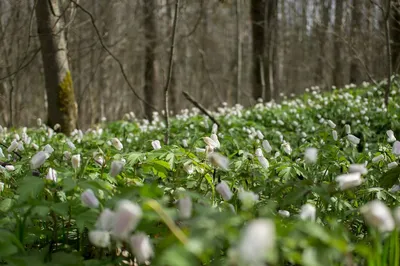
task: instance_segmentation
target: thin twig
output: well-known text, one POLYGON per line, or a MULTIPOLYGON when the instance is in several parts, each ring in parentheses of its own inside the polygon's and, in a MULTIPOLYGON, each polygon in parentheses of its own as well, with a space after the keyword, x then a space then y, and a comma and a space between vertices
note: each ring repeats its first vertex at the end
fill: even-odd
POLYGON ((218 122, 203 106, 191 97, 188 93, 189 92, 184 91, 182 92, 186 99, 189 101, 198 108, 199 108, 200 111, 211 119, 214 123, 218 125, 219 129, 220 128, 220 124, 218 122))
POLYGON ((175 3, 175 11, 172 28, 172 36, 171 40, 170 53, 168 71, 168 75, 166 84, 164 92, 165 114, 166 127, 165 138, 165 144, 168 145, 169 141, 170 126, 169 121, 169 89, 172 78, 173 70, 173 63, 175 47, 175 38, 177 25, 179 10, 179 4, 180 0, 176 0, 175 3))
POLYGON ((72 2, 81 10, 85 13, 90 17, 91 23, 94 29, 102 47, 117 63, 119 66, 121 72, 125 81, 130 89, 136 97, 138 99, 142 102, 144 103, 152 109, 158 112, 157 108, 150 104, 137 93, 132 85, 129 80, 126 73, 122 63, 121 62, 107 47, 104 42, 99 30, 96 24, 95 25, 95 20, 92 14, 78 3, 77 2, 76 0, 69 0, 72 2))
POLYGON ((389 100, 389 96, 391 85, 392 68, 392 64, 391 60, 392 56, 390 41, 391 37, 390 36, 390 20, 389 22, 391 7, 391 0, 387 0, 387 2, 386 11, 384 15, 385 27, 386 48, 387 57, 388 71, 387 75, 388 75, 387 87, 385 88, 384 101, 386 107, 388 107, 389 100))

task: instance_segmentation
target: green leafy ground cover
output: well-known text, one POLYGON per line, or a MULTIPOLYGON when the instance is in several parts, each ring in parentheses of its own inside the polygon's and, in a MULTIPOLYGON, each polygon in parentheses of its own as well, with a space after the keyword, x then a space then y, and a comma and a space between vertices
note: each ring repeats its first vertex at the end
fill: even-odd
POLYGON ((393 86, 389 108, 384 108, 382 90, 365 85, 321 94, 315 87, 302 97, 286 100, 279 104, 260 103, 251 108, 222 106, 214 115, 221 125, 218 129, 197 110, 185 110, 171 121, 171 144, 163 145, 164 125, 161 117, 156 115, 153 122, 138 120, 128 113, 123 121, 102 124, 84 133, 77 131, 68 138, 43 125, 26 129, 2 129, 0 139, 3 144, 0 160, 4 164, 0 171, 0 264, 15 265, 157 265, 185 266, 208 265, 399 265, 400 256, 398 224, 400 219, 398 187, 400 144, 393 139, 400 136, 399 109, 399 86, 393 86))

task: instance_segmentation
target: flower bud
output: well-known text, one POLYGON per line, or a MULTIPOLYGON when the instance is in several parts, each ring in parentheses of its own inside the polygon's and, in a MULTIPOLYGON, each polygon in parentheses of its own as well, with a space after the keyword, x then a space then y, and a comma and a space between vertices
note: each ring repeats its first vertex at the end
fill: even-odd
POLYGON ((76 147, 72 141, 68 140, 66 142, 68 146, 71 150, 75 150, 76 148, 76 147))
POLYGON ((270 153, 272 150, 272 148, 270 144, 267 140, 263 140, 262 145, 263 149, 268 153, 270 153))
POLYGON ((329 126, 333 129, 337 126, 336 125, 333 121, 329 120, 327 122, 329 126))
POLYGON ((191 217, 192 209, 192 201, 190 197, 188 196, 187 196, 180 199, 179 199, 178 203, 179 215, 180 219, 188 219, 191 217))
POLYGON ((182 145, 185 149, 186 148, 188 147, 188 143, 186 139, 183 139, 182 141, 182 145))
POLYGON ((118 175, 122 170, 125 164, 124 162, 120 161, 113 161, 111 164, 111 166, 109 174, 112 177, 114 177, 118 175))
POLYGON ((338 135, 336 130, 332 130, 332 136, 334 141, 337 141, 338 139, 338 135))
POLYGON ((161 148, 161 144, 159 140, 155 140, 151 142, 151 144, 154 150, 162 149, 161 148))
POLYGON ((131 236, 130 241, 132 252, 136 258, 137 262, 140 264, 145 262, 149 260, 154 254, 153 248, 150 241, 149 237, 145 234, 140 232, 131 236))
POLYGON ((1 146, 0 148, 0 158, 5 158, 5 156, 3 152, 1 146))
POLYGON ((361 174, 362 175, 364 175, 368 173, 368 169, 366 168, 365 164, 351 164, 349 167, 349 172, 352 173, 357 173, 357 172, 361 174))
POLYGON ((210 133, 214 134, 217 134, 218 130, 218 125, 214 123, 212 126, 212 132, 210 133))
POLYGON ((55 151, 54 150, 50 144, 46 144, 43 149, 44 151, 45 152, 49 154, 51 154, 55 151))
POLYGON ((305 161, 309 163, 316 163, 318 154, 318 150, 315 148, 308 148, 305 150, 304 159, 305 161))
POLYGON ((360 139, 357 137, 351 134, 347 135, 347 140, 352 143, 352 144, 357 145, 360 143, 360 139))
POLYGON ((7 171, 14 171, 15 169, 16 168, 12 165, 6 165, 5 168, 7 171))
POLYGON ((93 245, 97 247, 104 248, 108 247, 110 244, 110 236, 109 232, 105 231, 93 230, 95 231, 90 231, 88 235, 90 241, 93 245))
POLYGON ((286 154, 287 153, 289 155, 291 154, 292 150, 292 149, 289 143, 285 142, 282 144, 282 147, 286 154))
POLYGON ((48 156, 45 151, 40 151, 34 155, 31 160, 31 167, 32 169, 36 169, 40 167, 40 166, 44 164, 44 163, 48 157, 48 156))
POLYGON ((219 149, 220 147, 220 143, 217 135, 215 134, 211 134, 210 138, 214 141, 216 145, 215 148, 219 149))
POLYGON ((13 140, 7 150, 8 152, 12 152, 16 150, 18 147, 18 142, 15 140, 13 140))
POLYGON ((212 149, 214 149, 218 148, 218 143, 215 142, 212 138, 208 137, 204 137, 203 139, 204 141, 207 145, 208 146, 212 149))
POLYGON ((114 212, 107 208, 105 208, 101 213, 97 220, 96 224, 96 228, 100 230, 107 231, 111 231, 113 228, 114 222, 115 212, 114 212))
POLYGON ((111 141, 112 145, 118 150, 122 150, 123 149, 123 145, 122 144, 118 138, 112 138, 111 141))
POLYGON ((91 189, 86 189, 81 195, 81 200, 84 205, 90 208, 96 208, 99 206, 99 202, 94 193, 91 189))
POLYGON ((4 191, 5 185, 3 182, 0 182, 0 192, 4 191))
POLYGON ((351 134, 351 129, 350 125, 346 124, 345 127, 345 133, 347 134, 351 134))
POLYGON ((316 210, 315 206, 308 203, 306 204, 304 204, 301 208, 300 215, 300 219, 305 220, 315 221, 316 217, 316 210))
POLYGON ((379 155, 374 157, 372 160, 373 163, 377 163, 383 160, 384 159, 384 155, 382 154, 379 155))
POLYGON ((80 154, 75 154, 77 155, 73 155, 71 158, 71 162, 74 169, 76 169, 80 167, 81 159, 81 158, 80 154))
POLYGON ((258 195, 251 191, 246 191, 242 189, 241 188, 238 194, 238 197, 242 204, 243 209, 248 209, 254 206, 254 204, 258 201, 259 197, 258 195))
POLYGON ((388 164, 388 169, 392 169, 398 166, 398 163, 396 162, 392 162, 388 164))
POLYGON ((359 172, 355 172, 353 173, 340 175, 336 177, 336 181, 339 183, 339 187, 341 190, 345 190, 351 188, 361 185, 363 181, 361 177, 361 173, 359 172))
POLYGON ((64 160, 66 160, 67 161, 71 159, 71 153, 68 151, 64 151, 63 156, 64 154, 64 160))
POLYGON ((229 168, 229 159, 216 152, 213 152, 208 154, 208 159, 210 160, 211 164, 215 166, 215 167, 219 167, 224 170, 227 171, 229 168))
POLYGON ((142 211, 140 206, 131 202, 128 200, 121 200, 118 205, 115 216, 115 221, 113 229, 113 235, 117 238, 123 240, 127 239, 131 231, 135 229, 140 220, 142 216, 142 211))
POLYGON ((399 156, 400 154, 400 143, 399 141, 395 141, 393 145, 393 149, 392 150, 393 154, 396 154, 394 155, 399 156))
POLYGON ((287 218, 290 217, 290 212, 286 210, 279 210, 278 213, 281 217, 287 218))
POLYGON ((394 132, 392 130, 388 130, 387 132, 386 130, 386 133, 388 137, 387 141, 390 143, 394 142, 396 141, 396 137, 394 136, 394 132))
POLYGON ((229 201, 232 198, 233 194, 230 189, 226 182, 225 181, 221 181, 216 187, 217 192, 220 194, 225 201, 229 201))
POLYGON ((50 169, 49 167, 48 172, 46 176, 46 179, 51 180, 55 182, 57 182, 57 174, 56 170, 55 170, 51 168, 50 169))

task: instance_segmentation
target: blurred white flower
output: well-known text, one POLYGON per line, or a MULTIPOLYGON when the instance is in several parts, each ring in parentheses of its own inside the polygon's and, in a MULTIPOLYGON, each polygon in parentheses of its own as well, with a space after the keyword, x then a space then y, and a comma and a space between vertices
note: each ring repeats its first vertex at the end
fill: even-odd
POLYGON ((76 148, 76 147, 72 141, 68 140, 66 142, 68 146, 71 150, 75 150, 76 148))
POLYGON ((187 139, 183 139, 182 141, 182 145, 185 149, 186 147, 187 149, 188 145, 187 139))
POLYGON ((335 142, 336 141, 338 140, 338 135, 336 130, 332 130, 332 136, 335 142))
POLYGON ((398 163, 396 162, 392 162, 388 164, 388 169, 392 169, 398 166, 398 163))
POLYGON ((278 213, 281 217, 287 218, 290 217, 290 212, 286 210, 279 210, 278 213))
POLYGON ((119 201, 117 206, 112 234, 117 238, 121 240, 127 240, 130 232, 136 228, 142 217, 142 210, 140 206, 128 200, 119 201))
POLYGON ((269 167, 269 163, 267 159, 263 156, 257 156, 257 158, 259 162, 264 169, 268 169, 269 167))
POLYGON ((124 162, 120 161, 113 161, 111 164, 109 175, 112 177, 114 177, 118 175, 122 170, 125 164, 124 162))
POLYGON ((44 151, 45 152, 49 154, 52 154, 54 151, 53 147, 49 144, 46 144, 43 149, 44 151))
POLYGON ((215 142, 212 138, 208 137, 203 137, 204 142, 208 145, 206 146, 212 147, 210 148, 214 149, 218 148, 218 143, 215 142))
POLYGON ((191 161, 189 161, 185 163, 183 167, 184 169, 189 175, 194 173, 194 169, 195 171, 193 164, 191 164, 191 161))
POLYGON ((111 143, 114 147, 115 148, 118 150, 122 150, 123 149, 123 145, 122 144, 118 138, 112 138, 111 141, 111 143))
POLYGON ((315 221, 316 217, 316 210, 315 206, 308 203, 306 203, 301 207, 300 214, 300 219, 305 220, 315 221))
POLYGON ((389 131, 386 131, 387 136, 388 136, 387 140, 390 144, 391 143, 396 141, 396 137, 394 136, 394 132, 392 130, 387 130, 389 131))
POLYGON ((217 192, 220 194, 225 201, 229 201, 232 198, 233 194, 230 189, 226 182, 225 181, 221 181, 216 187, 217 192))
POLYGON ((329 120, 327 122, 329 126, 333 129, 337 126, 336 125, 333 121, 329 120))
POLYGON ((8 152, 12 152, 16 150, 18 146, 18 142, 17 140, 13 140, 7 150, 8 152))
POLYGON ((55 182, 57 182, 57 174, 56 170, 52 169, 54 168, 50 168, 49 167, 48 172, 46 176, 46 179, 51 180, 55 182))
POLYGON ((229 159, 226 157, 216 152, 213 152, 208 154, 208 158, 213 166, 218 167, 226 171, 229 169, 229 159))
POLYGON ((75 154, 77 155, 73 155, 71 158, 71 162, 74 169, 76 169, 80 167, 81 159, 81 158, 80 154, 75 154))
POLYGON ((107 208, 105 208, 101 213, 96 222, 96 228, 100 230, 106 231, 110 231, 113 229, 114 223, 115 212, 114 212, 107 208))
POLYGON ((284 142, 282 145, 282 147, 286 154, 287 153, 289 155, 291 154, 292 150, 292 149, 289 143, 288 142, 284 142))
POLYGON ((259 130, 256 131, 257 136, 260 140, 264 139, 264 137, 263 133, 259 130))
POLYGON ((351 134, 351 129, 350 125, 346 124, 345 127, 345 133, 348 134, 346 135, 351 134))
POLYGON ((219 149, 220 147, 220 143, 217 135, 215 134, 211 134, 210 138, 215 142, 217 146, 215 148, 219 149))
POLYGON ((37 144, 33 143, 31 144, 34 149, 37 150, 39 149, 39 146, 37 144))
POLYGON ((81 195, 81 200, 84 205, 90 208, 96 208, 99 206, 99 202, 93 191, 90 189, 86 189, 81 195))
POLYGON ((311 163, 316 163, 317 161, 318 153, 318 149, 312 147, 305 149, 304 159, 306 162, 311 163))
POLYGON ((368 169, 366 168, 365 164, 351 164, 349 167, 349 172, 351 173, 355 173, 357 172, 361 174, 362 175, 364 175, 368 173, 368 169))
POLYGON ((399 156, 400 154, 400 143, 399 141, 395 141, 393 145, 393 149, 392 150, 393 154, 396 154, 394 155, 399 156))
POLYGON ((374 200, 370 202, 361 207, 360 212, 362 213, 367 224, 371 226, 376 227, 379 231, 384 232, 392 231, 395 227, 395 223, 390 210, 382 201, 378 200, 374 200))
POLYGON ((31 160, 31 167, 32 169, 36 169, 40 167, 40 166, 44 164, 44 163, 48 157, 48 156, 45 151, 40 151, 34 155, 31 160))
POLYGON ((192 209, 192 201, 190 197, 188 196, 186 196, 178 200, 178 204, 179 214, 180 219, 188 219, 191 217, 192 209))
POLYGON ((361 185, 363 181, 361 177, 361 173, 359 172, 355 172, 353 173, 345 174, 337 176, 335 181, 339 183, 339 187, 341 190, 345 190, 351 188, 361 185))
POLYGON ((90 241, 93 245, 97 247, 104 248, 108 247, 110 244, 110 236, 109 232, 105 231, 95 230, 91 231, 90 231, 88 235, 90 241))
POLYGON ((237 249, 240 261, 245 265, 264 265, 266 258, 267 254, 271 253, 275 247, 276 233, 275 225, 273 221, 268 219, 256 219, 251 221, 243 228, 237 249))
POLYGON ((0 182, 0 192, 4 191, 5 184, 2 182, 0 182))
POLYGON ((212 132, 210 133, 214 134, 217 134, 218 130, 218 125, 214 123, 212 126, 212 132))
POLYGON ((66 160, 67 161, 71 159, 71 152, 67 151, 65 151, 63 152, 64 160, 66 160))
POLYGON ((360 139, 357 137, 351 134, 347 135, 347 140, 352 143, 352 144, 357 145, 360 143, 360 139))
POLYGON ((3 152, 1 146, 0 148, 0 158, 5 158, 5 156, 3 152))
POLYGON ((151 142, 151 144, 154 150, 158 150, 161 149, 161 144, 159 140, 155 140, 151 142))
POLYGON ((382 161, 384 159, 384 155, 382 154, 381 154, 377 156, 376 155, 373 159, 372 157, 372 162, 375 163, 382 161))
POLYGON ((259 197, 258 195, 251 191, 245 191, 244 189, 240 189, 238 195, 238 197, 242 204, 243 209, 248 209, 254 206, 254 204, 258 201, 259 197))
POLYGON ((14 171, 15 169, 16 168, 12 165, 6 165, 5 168, 7 171, 14 171))
POLYGON ((268 153, 270 153, 272 150, 272 148, 269 142, 267 141, 269 140, 263 140, 262 145, 263 149, 268 153))
POLYGON ((130 237, 130 242, 131 248, 134 255, 138 263, 141 264, 149 260, 154 254, 153 248, 149 238, 146 234, 139 232, 130 237))

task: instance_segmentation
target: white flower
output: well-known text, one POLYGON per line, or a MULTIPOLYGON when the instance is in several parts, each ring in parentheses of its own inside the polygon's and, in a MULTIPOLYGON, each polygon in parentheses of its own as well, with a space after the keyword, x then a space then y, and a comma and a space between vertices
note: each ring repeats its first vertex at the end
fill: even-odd
POLYGON ((396 137, 394 136, 394 132, 392 130, 387 130, 389 131, 386 131, 387 136, 388 136, 387 140, 390 144, 391 143, 396 141, 396 137))
POLYGON ((66 142, 68 146, 71 150, 75 150, 76 148, 73 142, 69 140, 66 141, 66 142))
POLYGON ((263 157, 264 156, 261 149, 259 148, 257 148, 255 152, 255 155, 258 157, 263 157))
POLYGON ((215 166, 215 167, 219 167, 224 170, 227 171, 229 168, 229 159, 226 157, 216 152, 213 152, 208 154, 208 159, 210 160, 211 164, 215 166))
POLYGON ((240 189, 238 195, 238 197, 242 204, 243 208, 244 209, 248 209, 254 206, 254 204, 258 201, 259 197, 258 195, 251 191, 246 191, 242 189, 240 189))
POLYGON ((57 130, 61 128, 61 125, 57 123, 56 123, 53 128, 55 129, 53 130, 57 130))
POLYGON ((136 228, 142 216, 142 210, 140 206, 128 200, 121 200, 118 204, 116 211, 113 229, 112 234, 117 238, 123 240, 127 240, 130 232, 136 228))
POLYGON ((215 134, 211 134, 210 138, 215 142, 217 146, 214 148, 218 148, 219 150, 220 146, 220 143, 217 135, 215 134))
POLYGON ((281 217, 287 218, 290 217, 290 212, 286 210, 279 210, 278 213, 281 217))
POLYGON ((114 177, 118 175, 122 170, 125 164, 124 162, 120 161, 113 161, 111 164, 111 166, 109 174, 112 177, 114 177))
POLYGON ((183 139, 182 142, 182 146, 186 148, 188 147, 188 143, 186 139, 183 139))
POLYGON ((51 154, 55 151, 54 150, 50 144, 46 144, 43 149, 44 151, 45 152, 49 154, 51 154))
POLYGON ((195 150, 197 153, 205 153, 206 151, 206 149, 202 148, 200 148, 196 147, 195 150))
POLYGON ((335 181, 339 183, 339 188, 342 190, 344 190, 361 185, 363 181, 361 177, 361 173, 359 172, 355 172, 353 173, 345 174, 337 176, 335 181))
POLYGON ((381 154, 377 156, 376 155, 373 159, 372 157, 372 162, 375 163, 382 161, 384 159, 384 155, 382 154, 381 154))
POLYGON ((305 150, 304 159, 305 161, 311 163, 316 163, 318 155, 318 150, 315 148, 310 147, 312 148, 308 148, 305 150))
POLYGON ((336 125, 333 121, 329 120, 327 122, 329 126, 333 129, 337 126, 336 125))
POLYGON ((16 168, 12 165, 6 165, 5 168, 7 171, 14 171, 15 169, 16 168))
POLYGON ((130 238, 130 243, 132 251, 132 252, 136 258, 137 262, 140 264, 145 262, 149 260, 154 254, 153 248, 150 241, 149 237, 145 234, 140 232, 135 234, 130 238))
POLYGON ((81 195, 81 200, 84 205, 90 208, 96 208, 99 206, 99 202, 93 191, 90 189, 86 189, 81 195))
POLYGON ((400 143, 399 141, 395 141, 393 145, 393 149, 392 150, 393 154, 396 154, 394 155, 399 156, 400 154, 400 143))
POLYGON ((194 173, 194 169, 195 170, 193 165, 192 165, 190 161, 186 162, 188 163, 185 163, 183 167, 184 169, 189 175, 194 173))
POLYGON ((0 192, 4 191, 5 184, 2 182, 0 182, 0 192))
POLYGON ((388 169, 392 169, 398 166, 398 163, 396 162, 392 162, 388 164, 388 169))
POLYGON ((267 159, 263 156, 257 156, 257 158, 259 162, 264 169, 268 169, 269 167, 269 163, 267 159))
POLYGON ((81 158, 80 154, 75 154, 77 155, 73 155, 71 158, 71 162, 74 169, 76 169, 80 167, 81 159, 81 158))
POLYGON ((270 144, 267 140, 263 140, 262 145, 263 149, 268 153, 270 153, 272 150, 272 148, 270 144))
POLYGON ((359 144, 360 143, 360 139, 357 137, 351 134, 347 135, 347 137, 348 141, 355 145, 359 144))
POLYGON ((370 202, 361 207, 360 211, 363 215, 366 222, 371 226, 376 227, 379 231, 384 232, 392 231, 395 227, 395 223, 389 208, 385 204, 379 200, 374 200, 370 202))
POLYGON ((40 149, 39 148, 39 146, 37 144, 33 143, 32 142, 32 147, 36 150, 40 149))
POLYGON ((108 247, 110 244, 110 236, 109 232, 105 231, 95 230, 94 231, 90 231, 88 235, 90 241, 93 245, 97 247, 104 248, 108 247))
POLYGON ((46 176, 46 179, 51 180, 55 182, 57 182, 57 174, 56 170, 52 169, 54 168, 50 168, 49 167, 48 172, 46 176))
POLYGON ((349 171, 350 173, 354 173, 358 172, 362 175, 364 175, 368 173, 368 169, 366 168, 365 164, 351 164, 349 167, 349 171))
POLYGON ((31 167, 32 169, 36 169, 40 167, 40 166, 44 164, 44 163, 48 157, 48 156, 45 151, 40 151, 34 155, 31 160, 31 167))
POLYGON ((105 208, 101 213, 96 222, 96 228, 100 230, 109 231, 111 231, 113 227, 114 223, 115 212, 114 212, 107 208, 105 208))
POLYGON ((218 147, 218 143, 213 140, 212 138, 208 137, 204 137, 203 139, 206 144, 213 149, 219 148, 218 147))
POLYGON ((18 142, 17 140, 13 140, 7 150, 8 152, 12 152, 16 150, 18 147, 18 142))
POLYGON ((241 233, 241 237, 237 249, 240 261, 245 265, 263 265, 266 259, 266 255, 274 250, 276 235, 275 225, 273 221, 268 219, 256 219, 249 222, 244 228, 241 233))
POLYGON ((212 126, 212 132, 210 133, 214 134, 217 134, 218 129, 218 125, 214 123, 212 126))
POLYGON ((230 189, 226 182, 225 181, 221 181, 216 187, 217 192, 220 194, 225 201, 229 201, 232 198, 233 194, 230 189))
POLYGON ((260 140, 264 139, 264 136, 260 130, 257 130, 256 132, 257 136, 260 140))
POLYGON ((332 130, 332 136, 335 142, 336 141, 338 140, 338 135, 336 130, 332 130))
POLYGON ((291 154, 292 150, 290 144, 286 142, 285 141, 282 145, 282 147, 286 154, 287 153, 289 155, 291 154))
POLYGON ((398 184, 394 185, 389 189, 389 192, 394 193, 398 192, 399 190, 400 192, 400 185, 396 185, 398 184))
POLYGON ((0 158, 5 158, 5 156, 3 152, 1 146, 0 148, 0 158))
POLYGON ((346 124, 345 127, 345 133, 347 134, 351 134, 351 129, 350 125, 346 124))
POLYGON ((151 144, 154 150, 162 149, 161 148, 161 144, 159 140, 155 140, 151 142, 151 144))
POLYGON ((308 220, 315 221, 316 217, 316 210, 315 206, 308 203, 306 204, 304 204, 301 208, 300 215, 300 219, 304 220, 308 220))
POLYGON ((67 161, 71 159, 71 153, 69 151, 64 151, 63 153, 64 157, 64 161, 65 160, 67 161))
POLYGON ((123 149, 123 145, 122 144, 118 138, 113 138, 111 139, 111 143, 117 150, 121 150, 123 149))
POLYGON ((188 196, 187 196, 180 199, 179 199, 178 203, 179 215, 180 219, 188 219, 191 217, 192 209, 192 201, 190 197, 188 196))
POLYGON ((105 162, 104 158, 100 155, 100 154, 96 153, 93 155, 93 159, 97 165, 98 164, 101 167, 103 167, 105 162))

